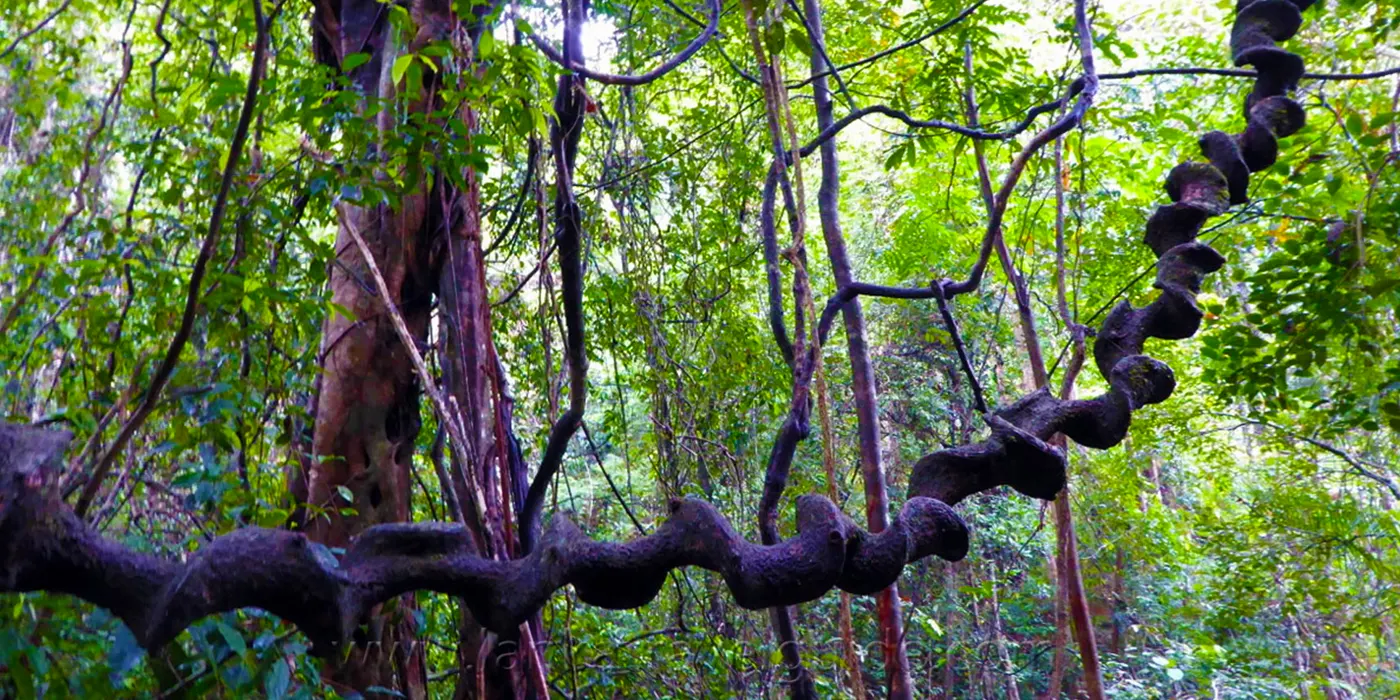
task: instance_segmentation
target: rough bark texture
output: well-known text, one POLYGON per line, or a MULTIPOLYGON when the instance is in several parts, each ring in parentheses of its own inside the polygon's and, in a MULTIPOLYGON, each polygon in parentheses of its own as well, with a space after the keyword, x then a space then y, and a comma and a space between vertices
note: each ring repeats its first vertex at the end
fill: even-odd
MULTIPOLYGON (((1111 390, 1094 400, 1060 400, 1042 389, 985 418, 993 430, 987 441, 930 454, 915 465, 908 503, 888 522, 874 414, 874 389, 855 297, 859 292, 837 248, 835 155, 823 159, 822 212, 839 284, 798 367, 791 412, 774 444, 769 473, 786 476, 797 441, 808 433, 808 392, 818 350, 838 311, 845 310, 859 405, 870 533, 860 529, 830 501, 817 495, 798 498, 796 537, 770 545, 749 544, 710 504, 697 500, 672 501, 670 518, 651 535, 622 544, 593 541, 562 514, 516 559, 482 558, 475 534, 463 525, 395 522, 406 518, 408 455, 418 428, 417 386, 402 345, 383 321, 385 304, 392 304, 421 338, 433 279, 420 275, 428 204, 411 194, 396 211, 342 207, 342 237, 350 230, 365 238, 395 298, 377 298, 354 279, 365 259, 345 244, 332 283, 334 298, 361 318, 328 320, 314 447, 317 455, 335 455, 311 465, 309 503, 339 507, 339 486, 350 488, 359 517, 311 517, 310 535, 347 550, 339 560, 305 533, 249 527, 219 536, 181 562, 131 550, 90 529, 62 500, 60 480, 68 434, 0 424, 0 592, 41 590, 71 594, 112 610, 147 649, 158 649, 204 615, 246 607, 259 607, 298 625, 322 654, 356 643, 356 629, 380 602, 417 589, 458 595, 484 629, 513 636, 559 587, 572 584, 583 602, 607 608, 636 608, 654 599, 672 568, 694 565, 721 573, 739 605, 755 610, 810 601, 835 588, 862 595, 878 594, 892 695, 909 695, 901 639, 887 636, 901 626, 891 587, 907 563, 932 555, 955 561, 967 554, 967 528, 950 506, 978 491, 1006 484, 1036 498, 1053 498, 1064 485, 1064 456, 1048 441, 1058 432, 1088 447, 1106 449, 1124 439, 1134 408, 1168 399, 1176 383, 1170 367, 1141 353, 1146 338, 1188 338, 1202 319, 1195 301, 1202 277, 1224 263, 1219 253, 1194 240, 1204 221, 1245 196, 1244 177, 1275 162, 1278 138, 1302 128, 1302 108, 1287 97, 1303 71, 1300 60, 1273 45, 1296 33, 1306 1, 1258 0, 1239 8, 1231 42, 1236 65, 1253 65, 1260 75, 1245 104, 1248 126, 1239 136, 1208 134, 1201 142, 1210 164, 1184 164, 1170 172, 1166 190, 1173 203, 1159 208, 1148 222, 1146 242, 1159 255, 1158 298, 1142 310, 1123 303, 1105 321, 1094 347, 1095 359, 1111 390)), ((334 48, 318 33, 318 54, 328 63, 368 44, 374 57, 353 76, 368 91, 379 86, 383 34, 375 29, 376 4, 344 0, 336 15, 317 13, 328 35, 345 43, 334 48)), ((565 294, 577 302, 582 285, 577 238, 581 216, 571 194, 556 204, 565 294)), ((577 133, 569 119, 553 134, 562 185, 570 184, 577 133)), ((583 370, 582 307, 568 309, 570 369, 583 370)), ((560 81, 561 115, 579 115, 576 77, 560 81)), ((560 450, 575 426, 565 414, 550 442, 560 450)), ((521 512, 522 534, 531 535, 539 506, 521 512)), ((582 410, 582 376, 571 387, 571 412, 582 410)), ((819 13, 809 3, 815 46, 821 47, 819 13)), ((487 347, 489 372, 499 366, 487 347)))
MULTIPOLYGON (((340 204, 337 208, 340 230, 336 243, 337 258, 329 273, 332 302, 353 315, 331 314, 323 327, 322 362, 306 497, 310 510, 304 529, 309 539, 333 547, 344 547, 370 526, 410 520, 409 500, 413 449, 420 427, 420 388, 405 348, 391 324, 390 308, 398 311, 417 343, 426 343, 436 276, 427 257, 435 230, 428 225, 440 217, 440 212, 430 213, 429 181, 413 183, 397 206, 340 204), (350 237, 351 229, 365 240, 391 292, 383 299, 369 284, 368 262, 350 237)), ((318 6, 314 17, 317 60, 338 70, 347 55, 366 51, 371 59, 348 74, 365 96, 365 105, 398 98, 388 72, 396 49, 378 3, 364 0, 344 0, 318 6)), ((337 679, 356 689, 376 685, 403 689, 412 697, 423 697, 426 683, 421 652, 413 640, 411 619, 401 614, 397 619, 370 626, 368 634, 336 672, 337 679)), ((380 149, 395 127, 384 111, 377 122, 380 149)), ((427 10, 415 4, 415 11, 428 27, 427 10)), ((406 598, 399 611, 411 610, 412 600, 406 598)))
POLYGON ((1125 438, 1133 409, 1168 399, 1175 388, 1175 376, 1169 366, 1142 353, 1147 338, 1182 339, 1195 334, 1203 315, 1195 301, 1204 275, 1219 269, 1225 261, 1218 252, 1195 239, 1207 218, 1223 213, 1232 201, 1246 197, 1242 184, 1231 185, 1236 176, 1266 168, 1277 159, 1277 138, 1295 133, 1303 124, 1302 106, 1286 96, 1303 71, 1273 43, 1290 38, 1299 26, 1299 8, 1312 4, 1304 0, 1260 0, 1240 8, 1231 41, 1236 65, 1254 65, 1260 76, 1246 103, 1247 128, 1235 137, 1212 131, 1200 140, 1204 154, 1216 165, 1188 161, 1170 171, 1164 188, 1174 203, 1160 207, 1149 219, 1144 241, 1158 256, 1156 286, 1162 293, 1149 305, 1138 310, 1125 301, 1108 314, 1094 342, 1094 359, 1111 390, 1092 400, 1061 400, 1044 387, 987 417, 993 433, 983 442, 943 450, 924 457, 914 467, 909 492, 913 496, 937 492, 958 499, 986 489, 985 483, 1008 483, 1029 496, 1050 499, 1064 486, 1064 454, 1046 441, 1059 432, 1087 448, 1108 449, 1125 438), (1014 465, 1017 477, 1003 471, 1014 465))
POLYGON ((721 573, 739 605, 751 609, 808 602, 836 587, 863 596, 888 588, 908 563, 933 554, 954 561, 966 555, 968 530, 948 506, 932 498, 912 498, 886 531, 873 535, 860 529, 823 496, 808 495, 797 500, 797 536, 772 546, 747 543, 712 505, 697 499, 672 501, 670 518, 651 535, 621 544, 590 540, 567 516, 556 517, 528 557, 506 561, 479 557, 467 528, 442 523, 382 524, 355 536, 340 560, 301 533, 250 527, 217 537, 182 562, 128 549, 104 537, 77 518, 61 500, 57 485, 68 434, 25 427, 0 426, 0 591, 63 591, 114 611, 147 649, 157 650, 190 624, 211 613, 258 606, 298 625, 321 653, 343 646, 373 606, 398 594, 423 589, 460 596, 483 626, 499 634, 511 634, 559 588, 572 584, 582 602, 613 609, 641 607, 657 596, 670 570, 694 565, 721 573))

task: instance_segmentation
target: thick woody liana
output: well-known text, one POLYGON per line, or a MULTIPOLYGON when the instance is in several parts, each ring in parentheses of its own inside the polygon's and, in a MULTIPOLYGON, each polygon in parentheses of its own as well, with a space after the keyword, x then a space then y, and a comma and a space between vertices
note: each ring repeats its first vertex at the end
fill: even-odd
MULTIPOLYGON (((353 540, 339 559, 298 532, 248 527, 217 537, 181 561, 135 550, 110 540, 81 520, 62 499, 60 479, 70 435, 62 432, 0 424, 0 592, 46 591, 71 594, 113 611, 146 649, 158 649, 203 616, 246 607, 262 608, 300 627, 320 654, 342 648, 373 606, 407 591, 428 590, 459 596, 483 626, 500 634, 512 633, 562 586, 573 585, 581 602, 613 609, 636 608, 654 600, 671 569, 691 565, 720 573, 738 604, 751 610, 808 602, 835 588, 861 595, 878 593, 896 580, 906 564, 931 555, 958 561, 968 552, 968 529, 951 506, 974 493, 1006 484, 1034 498, 1052 499, 1065 483, 1065 457, 1047 441, 1058 432, 1085 446, 1105 450, 1124 439, 1134 409, 1169 398, 1176 384, 1169 366, 1142 353, 1147 338, 1182 339, 1195 333, 1203 316, 1195 301, 1203 276, 1224 264, 1220 254, 1195 239, 1204 221, 1245 200, 1249 174, 1271 166, 1278 154, 1277 140, 1302 128, 1303 109, 1288 96, 1303 73, 1302 60, 1276 46, 1296 33, 1309 0, 1256 0, 1237 8, 1231 47, 1236 66, 1252 65, 1259 75, 1245 103, 1246 129, 1238 135, 1211 132, 1200 139, 1206 163, 1184 163, 1169 173, 1165 189, 1172 202, 1157 209, 1148 222, 1145 241, 1158 256, 1157 299, 1142 309, 1123 303, 1106 318, 1094 345, 1095 360, 1111 389, 1093 400, 1060 400, 1043 389, 985 417, 992 430, 988 441, 933 453, 914 466, 909 499, 888 529, 874 535, 863 530, 825 497, 810 495, 797 499, 797 536, 771 545, 748 543, 712 505, 697 499, 671 501, 668 518, 652 534, 622 544, 589 538, 566 514, 557 515, 524 557, 508 561, 476 557, 469 530, 437 522, 372 526, 353 540)), ((826 303, 816 338, 799 360, 800 385, 810 380, 816 352, 843 303, 869 287, 853 283, 826 303)), ((787 460, 807 423, 802 410, 781 432, 774 451, 787 460)))
POLYGON ((1195 240, 1205 221, 1247 201, 1248 175, 1273 165, 1278 155, 1277 139, 1295 133, 1305 122, 1302 107, 1289 97, 1303 73, 1302 59, 1276 45, 1294 36, 1301 24, 1301 13, 1313 0, 1257 0, 1238 6, 1231 36, 1232 57, 1237 66, 1251 65, 1259 74, 1245 102, 1246 129, 1235 135, 1213 130, 1198 141, 1207 162, 1186 162, 1175 167, 1166 177, 1165 190, 1172 203, 1159 207, 1148 219, 1144 241, 1158 257, 1156 285, 1161 294, 1143 309, 1122 301, 1107 317, 1097 335, 1093 350, 1096 364, 1110 388, 1104 395, 1088 400, 1060 400, 1045 387, 988 416, 992 436, 984 442, 939 451, 922 458, 912 470, 909 492, 911 496, 938 494, 950 505, 972 494, 1004 483, 1035 498, 1052 499, 1065 483, 1064 453, 1047 442, 1058 432, 1086 447, 1106 449, 1124 440, 1135 409, 1166 400, 1175 389, 1176 379, 1169 365, 1143 354, 1147 338, 1178 340, 1194 336, 1204 315, 1195 300, 1204 276, 1219 269, 1225 260, 1217 251, 1195 240))

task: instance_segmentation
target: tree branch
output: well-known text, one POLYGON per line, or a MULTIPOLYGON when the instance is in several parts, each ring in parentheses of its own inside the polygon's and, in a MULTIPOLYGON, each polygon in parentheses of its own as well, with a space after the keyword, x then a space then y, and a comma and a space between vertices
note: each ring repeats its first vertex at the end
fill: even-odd
POLYGON ((1034 155, 1043 147, 1079 125, 1097 94, 1098 80, 1094 65, 1092 36, 1084 7, 1084 0, 1075 0, 1075 24, 1084 75, 1080 78, 1082 86, 1075 104, 1069 111, 1049 127, 1037 134, 1013 160, 993 201, 979 255, 967 280, 960 282, 945 280, 939 282, 944 288, 944 295, 948 298, 973 291, 979 286, 991 252, 1001 234, 1001 224, 1012 193, 1024 169, 1034 155))
POLYGON ((1379 484, 1388 490, 1395 498, 1400 499, 1400 486, 1391 478, 1371 470, 1363 462, 1342 449, 1324 441, 1294 432, 1283 426, 1259 419, 1250 419, 1237 416, 1226 416, 1241 422, 1235 428, 1242 427, 1246 425, 1255 425, 1271 429, 1290 439, 1301 441, 1335 456, 1343 460, 1358 474, 1379 484))
POLYGON ((832 75, 837 72, 859 67, 873 62, 921 43, 962 22, 983 4, 987 0, 976 0, 972 4, 958 14, 928 32, 861 59, 844 64, 834 69, 830 68, 813 74, 801 81, 787 84, 788 89, 795 89, 807 86, 815 79, 832 75))
POLYGON ((899 120, 910 128, 944 130, 979 140, 1008 140, 1024 132, 1038 116, 1055 110, 1061 105, 1061 101, 1057 100, 1032 107, 1021 120, 1012 126, 1000 131, 988 131, 948 121, 936 119, 923 120, 915 118, 902 111, 883 105, 873 105, 851 112, 824 129, 811 141, 803 145, 799 152, 802 158, 812 154, 821 146, 856 121, 872 114, 879 114, 899 120))
POLYGON ((72 0, 64 0, 61 4, 32 28, 16 37, 3 51, 0 51, 0 61, 5 58, 16 49, 18 45, 31 36, 41 30, 71 5, 72 0))
MULTIPOLYGON (((636 75, 623 75, 606 73, 589 70, 583 65, 581 51, 570 58, 568 46, 562 54, 534 32, 526 34, 535 45, 550 60, 577 75, 608 85, 636 86, 648 84, 662 77, 684 63, 714 37, 717 31, 721 8, 720 0, 708 0, 710 13, 708 22, 695 39, 678 53, 652 70, 636 75)), ((581 16, 577 21, 582 22, 581 16)))
POLYGON ((784 314, 782 280, 779 264, 779 252, 776 236, 775 210, 776 206, 776 191, 784 170, 776 159, 770 167, 762 192, 760 210, 760 229, 764 254, 768 301, 768 322, 780 353, 789 367, 794 367, 795 358, 793 345, 786 327, 784 314))
MULTIPOLYGON (((980 384, 973 368, 955 319, 952 314, 946 299, 941 293, 936 293, 935 298, 938 308, 951 339, 962 369, 968 380, 973 394, 975 406, 980 414, 986 414, 988 410, 980 384)), ((941 287, 933 287, 937 292, 941 292, 941 287)))
MULTIPOLYGON (((573 189, 574 170, 585 114, 583 78, 576 75, 560 75, 554 102, 555 119, 550 136, 556 164, 556 190, 553 208, 566 330, 565 345, 570 385, 570 406, 552 426, 539 469, 531 482, 519 514, 521 551, 527 555, 533 551, 547 490, 564 457, 569 442, 582 421, 587 399, 587 361, 583 305, 582 214, 573 189)), ((580 0, 564 0, 565 16, 565 57, 568 64, 582 60, 581 26, 583 9, 580 0)))
MULTIPOLYGON (((1155 75, 1210 75, 1226 77, 1251 78, 1257 79, 1261 74, 1252 70, 1197 67, 1166 67, 1160 68, 1139 69, 1125 72, 1100 74, 1100 80, 1122 80, 1155 75)), ((1375 79, 1400 74, 1400 66, 1368 72, 1358 73, 1319 73, 1305 72, 1300 76, 1304 79, 1327 81, 1343 81, 1375 79)))

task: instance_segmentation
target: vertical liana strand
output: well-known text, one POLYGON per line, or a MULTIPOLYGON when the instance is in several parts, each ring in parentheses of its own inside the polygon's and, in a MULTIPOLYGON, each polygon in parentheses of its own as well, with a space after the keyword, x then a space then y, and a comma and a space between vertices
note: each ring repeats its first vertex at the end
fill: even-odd
MULTIPOLYGON (((857 418, 857 440, 860 466, 865 496, 866 525, 873 534, 889 528, 889 506, 884 463, 881 452, 878 388, 868 346, 865 322, 860 299, 852 299, 841 307, 852 377, 851 392, 857 418)), ((840 220, 840 170, 835 140, 829 138, 820 145, 820 178, 817 196, 818 213, 833 277, 838 286, 848 289, 855 281, 840 220)), ((905 644, 903 619, 897 585, 893 582, 876 593, 877 626, 886 674, 885 683, 891 700, 913 697, 905 644)), ((825 133, 835 124, 832 96, 825 72, 834 66, 827 62, 821 0, 804 0, 803 6, 811 51, 812 93, 818 128, 825 133)))
MULTIPOLYGON (((587 362, 583 306, 582 213, 573 189, 573 178, 581 133, 584 124, 586 96, 583 78, 576 74, 559 75, 554 104, 555 118, 549 133, 556 164, 556 188, 553 211, 565 322, 565 354, 569 375, 569 407, 552 426, 538 470, 529 487, 519 515, 519 528, 522 554, 531 553, 537 541, 546 493, 563 460, 570 440, 581 424, 587 400, 587 362)), ((581 34, 584 9, 579 0, 564 0, 564 56, 571 65, 582 65, 583 56, 581 34)))
MULTIPOLYGON (((810 305, 810 294, 801 263, 795 254, 788 258, 794 263, 795 342, 789 341, 783 322, 781 282, 774 219, 776 189, 781 186, 787 206, 794 251, 801 249, 804 227, 804 200, 799 159, 795 160, 789 170, 783 156, 785 152, 782 105, 784 101, 780 56, 767 56, 758 27, 758 20, 751 2, 743 1, 742 5, 748 34, 761 77, 767 124, 775 159, 765 184, 760 225, 765 248, 766 270, 769 282, 770 323, 779 349, 793 370, 794 396, 800 395, 804 411, 810 387, 804 383, 798 358, 804 358, 806 345, 803 335, 804 299, 810 305), (796 180, 788 177, 790 171, 796 180)), ((802 663, 793 612, 789 606, 777 606, 769 612, 784 670, 789 697, 798 700, 816 697, 813 679, 802 663)), ((758 514, 759 533, 763 544, 772 545, 780 541, 777 523, 778 506, 786 489, 791 460, 769 459, 758 514)), ((808 418, 804 412, 801 423, 806 424, 808 418)), ((819 352, 811 357, 819 361, 819 352)), ((803 427, 803 438, 808 429, 803 427)))

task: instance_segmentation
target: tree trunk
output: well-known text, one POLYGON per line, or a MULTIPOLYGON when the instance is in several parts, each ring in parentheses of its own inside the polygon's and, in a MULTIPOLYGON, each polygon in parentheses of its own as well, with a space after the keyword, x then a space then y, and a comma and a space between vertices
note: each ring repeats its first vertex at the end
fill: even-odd
MULTIPOLYGON (((523 471, 509 426, 509 403, 492 341, 481 241, 479 185, 475 174, 467 169, 460 189, 435 169, 418 177, 393 206, 340 203, 337 260, 329 275, 332 302, 352 315, 331 314, 323 330, 323 366, 315 406, 311 461, 305 481, 307 535, 331 547, 343 547, 358 533, 375 524, 411 521, 410 496, 412 457, 420 426, 419 377, 390 320, 399 314, 419 346, 427 342, 434 296, 439 299, 444 387, 460 416, 467 440, 442 467, 443 484, 481 554, 505 559, 512 554, 511 505, 523 471), (372 277, 351 232, 364 238, 391 293, 384 299, 366 281, 372 277)), ((365 96, 364 114, 388 101, 404 105, 409 112, 428 113, 438 106, 429 97, 445 77, 446 63, 426 72, 420 94, 399 95, 389 70, 399 50, 391 23, 381 21, 382 5, 372 0, 341 0, 316 6, 313 31, 318 61, 338 70, 348 55, 365 51, 371 59, 348 72, 365 96)), ((391 688, 411 698, 426 697, 425 657, 413 634, 413 595, 407 595, 370 616, 347 659, 332 670, 331 679, 349 689, 391 688)), ((404 48, 414 52, 459 20, 446 5, 417 1, 410 4, 417 31, 404 48)), ((464 612, 460 660, 464 667, 495 655, 482 652, 490 637, 464 612)), ((378 138, 370 156, 386 163, 396 127, 393 109, 377 110, 378 138)), ((491 695, 518 682, 503 665, 491 674, 491 695)), ((470 36, 480 36, 481 23, 464 17, 470 36)), ((472 130, 476 115, 465 109, 457 117, 472 130)), ((379 179, 400 178, 404 173, 380 172, 379 179)), ((473 70, 469 55, 461 70, 473 70)))
POLYGON ((957 578, 958 570, 953 564, 945 564, 944 590, 947 596, 948 604, 948 611, 944 626, 945 650, 945 655, 942 679, 942 698, 956 698, 956 664, 957 658, 954 633, 957 628, 958 619, 957 610, 954 597, 957 590, 957 578))
MULTIPOLYGON (((1077 544, 1073 536, 1072 516, 1068 500, 1069 488, 1068 483, 1053 503, 1057 531, 1057 553, 1065 562, 1058 568, 1064 573, 1058 583, 1067 587, 1069 607, 1090 697, 1096 699, 1103 697, 1101 672, 1099 668, 1098 654, 1079 566, 1077 544)), ((1021 335, 1036 388, 1047 386, 1048 378, 1028 290, 1024 279, 1016 269, 1001 231, 997 231, 994 240, 997 255, 1013 292, 1020 324, 1021 335)), ((990 213, 994 206, 993 191, 982 142, 974 140, 981 193, 990 213)), ((970 82, 966 94, 969 123, 975 126, 978 122, 978 109, 970 82)), ((1062 391, 1066 399, 1072 391, 1073 374, 1066 372, 1068 378, 1062 391)), ((1056 446, 1066 450, 1064 435, 1056 435, 1053 440, 1056 446)), ((1062 238, 1062 229, 1057 232, 1062 238)))
MULTIPOLYGON (((388 307, 398 310, 415 338, 426 341, 432 289, 427 268, 415 253, 424 249, 425 192, 420 184, 395 211, 381 205, 364 207, 342 203, 338 208, 337 262, 328 275, 333 304, 350 311, 352 318, 334 312, 325 322, 321 352, 323 367, 315 413, 312 446, 313 460, 307 478, 307 535, 329 547, 344 547, 354 535, 377 523, 408 521, 411 456, 419 428, 419 390, 408 355, 394 332, 388 307), (365 281, 371 278, 367 263, 349 233, 355 230, 369 246, 392 294, 382 300, 365 281)), ((402 689, 408 697, 424 697, 426 680, 421 649, 414 643, 411 622, 412 595, 403 597, 393 617, 374 616, 355 639, 357 645, 331 675, 334 682, 359 690, 375 685, 402 689)), ((317 9, 317 22, 334 30, 335 46, 317 34, 318 59, 337 68, 345 56, 364 48, 372 59, 349 73, 370 100, 392 97, 392 85, 381 79, 393 58, 390 34, 373 20, 380 6, 370 0, 341 0, 332 17, 327 8, 317 9)))
POLYGON ((1000 571, 994 559, 990 563, 991 572, 990 621, 991 631, 1004 677, 1004 683, 1009 700, 1020 700, 1019 690, 1016 682, 1015 669, 1007 647, 1001 624, 999 600, 997 590, 1000 571))
POLYGON ((1050 556, 1049 565, 1052 574, 1054 602, 1053 607, 1054 632, 1052 639, 1052 665, 1045 697, 1054 700, 1061 696, 1063 684, 1068 663, 1067 643, 1069 635, 1069 617, 1067 589, 1064 583, 1066 577, 1063 564, 1064 560, 1059 554, 1058 537, 1059 529, 1057 525, 1057 546, 1050 556))
MULTIPOLYGON (((878 402, 873 367, 870 361, 861 302, 858 298, 846 303, 843 313, 857 415, 860 462, 865 489, 867 526, 872 533, 883 531, 889 524, 889 506, 880 448, 878 402)), ((847 285, 854 280, 839 219, 839 170, 834 139, 828 139, 820 146, 821 178, 818 194, 818 205, 824 239, 837 285, 847 285)), ((876 595, 880 640, 884 656, 889 697, 893 700, 912 697, 897 583, 876 595)), ((827 67, 820 0, 803 0, 812 47, 812 85, 819 130, 824 131, 834 123, 832 99, 825 74, 827 67)))

